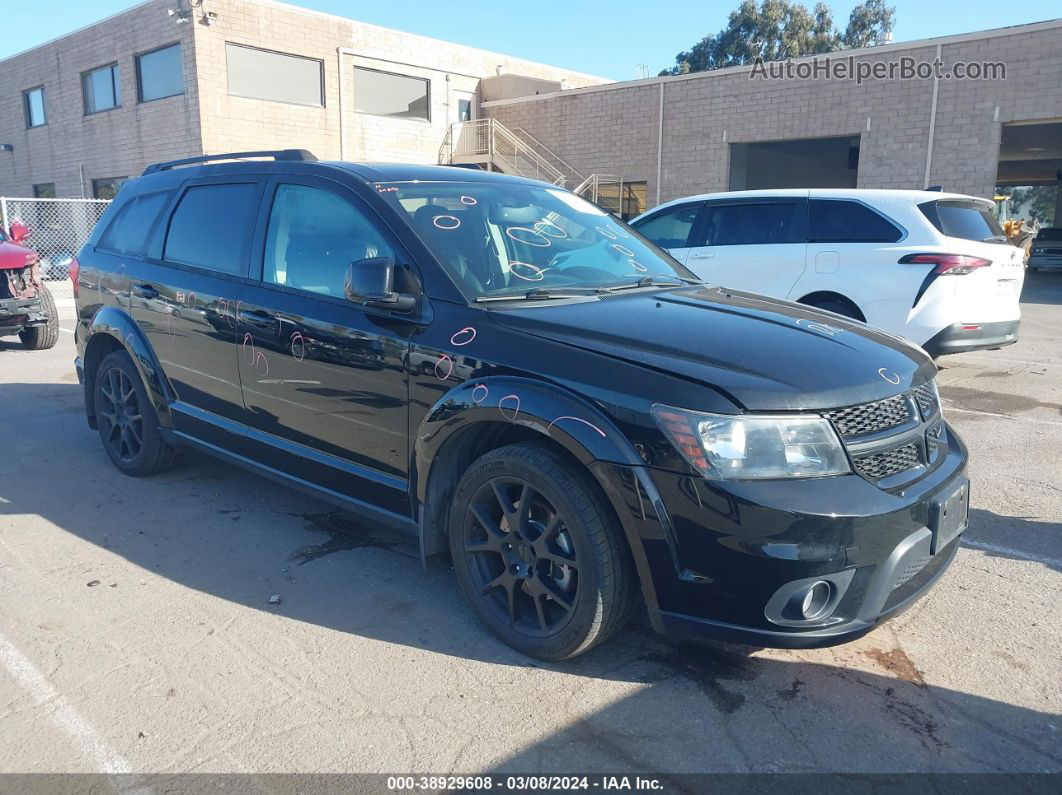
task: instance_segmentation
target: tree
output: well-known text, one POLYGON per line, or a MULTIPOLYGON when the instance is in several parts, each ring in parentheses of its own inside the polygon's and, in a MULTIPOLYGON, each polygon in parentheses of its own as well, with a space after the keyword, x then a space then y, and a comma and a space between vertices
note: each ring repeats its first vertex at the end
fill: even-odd
POLYGON ((820 1, 811 12, 802 3, 791 0, 763 0, 758 7, 754 0, 743 0, 740 6, 729 15, 728 26, 715 35, 706 36, 689 50, 678 54, 675 66, 662 70, 661 75, 671 75, 710 70, 753 63, 757 59, 772 61, 830 52, 847 47, 862 47, 877 41, 893 29, 895 9, 885 6, 884 0, 867 0, 852 10, 847 29, 842 33, 835 28, 831 9, 820 1))
POLYGON ((1050 226, 1056 223, 1055 214, 1055 204, 1058 187, 1054 186, 1031 186, 1027 187, 1018 187, 1007 193, 1012 198, 1011 206, 1022 215, 1028 214, 1032 220, 1037 221, 1046 226, 1050 226))

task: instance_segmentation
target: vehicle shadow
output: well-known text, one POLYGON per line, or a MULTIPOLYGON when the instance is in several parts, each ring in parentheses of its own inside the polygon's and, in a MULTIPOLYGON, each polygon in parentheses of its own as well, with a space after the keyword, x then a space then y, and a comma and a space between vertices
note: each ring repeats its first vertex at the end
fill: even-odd
MULTIPOLYGON (((494 640, 466 609, 449 567, 435 564, 425 573, 410 539, 198 454, 185 454, 177 469, 156 478, 131 479, 114 470, 84 419, 80 386, 53 384, 0 384, 0 437, 8 443, 0 467, 0 517, 32 514, 135 565, 140 571, 255 610, 357 636, 500 667, 484 669, 477 677, 513 677, 508 671, 540 669, 545 676, 615 682, 621 694, 606 707, 582 708, 577 683, 560 698, 545 692, 529 724, 547 730, 495 767, 500 771, 550 772, 560 770, 634 772, 881 770, 1062 770, 1056 715, 930 684, 890 631, 882 628, 855 645, 809 652, 781 652, 734 645, 692 643, 656 636, 640 621, 611 642, 567 663, 548 664, 529 660, 494 640)), ((1017 659, 1002 674, 1017 679, 1029 675, 1017 659)), ((488 707, 504 713, 526 705, 499 702, 488 707)), ((458 753, 453 769, 469 769, 458 753)), ((474 698, 492 690, 478 683, 474 698)))
POLYGON ((1049 272, 1031 272, 1027 270, 1020 300, 1024 304, 1028 303, 1035 304, 1062 304, 1062 272, 1055 271, 1049 272))
POLYGON ((1062 523, 1036 520, 1029 517, 1008 516, 981 509, 970 510, 969 530, 964 537, 964 545, 983 551, 987 556, 1038 562, 1062 573, 1062 523))

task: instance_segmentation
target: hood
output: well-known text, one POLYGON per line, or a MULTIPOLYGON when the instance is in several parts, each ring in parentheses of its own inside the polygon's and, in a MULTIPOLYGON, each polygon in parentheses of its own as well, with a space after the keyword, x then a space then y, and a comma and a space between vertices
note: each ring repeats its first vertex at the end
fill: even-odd
POLYGON ((0 241, 0 269, 20 269, 32 264, 37 261, 37 255, 35 251, 12 243, 7 241, 0 241))
POLYGON ((835 408, 889 397, 931 379, 937 371, 930 357, 914 344, 855 321, 804 306, 722 288, 698 286, 673 291, 615 295, 589 301, 540 304, 532 308, 516 304, 491 307, 492 320, 517 331, 589 350, 651 370, 676 375, 721 392, 743 409, 761 411, 835 408))

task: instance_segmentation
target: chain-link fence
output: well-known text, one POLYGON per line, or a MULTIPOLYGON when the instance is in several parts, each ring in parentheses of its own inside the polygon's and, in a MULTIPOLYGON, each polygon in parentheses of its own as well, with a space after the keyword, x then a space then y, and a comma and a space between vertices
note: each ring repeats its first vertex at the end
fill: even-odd
POLYGON ((6 232, 17 221, 30 229, 29 236, 21 245, 34 249, 39 254, 42 276, 47 280, 62 280, 67 278, 67 269, 70 261, 85 242, 94 226, 108 206, 109 201, 92 199, 40 199, 0 197, 0 222, 6 232))

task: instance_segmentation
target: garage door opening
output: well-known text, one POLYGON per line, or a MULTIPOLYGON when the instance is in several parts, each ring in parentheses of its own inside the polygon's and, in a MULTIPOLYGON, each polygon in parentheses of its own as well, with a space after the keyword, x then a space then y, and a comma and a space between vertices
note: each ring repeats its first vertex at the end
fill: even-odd
POLYGON ((857 183, 860 140, 859 136, 834 137, 753 143, 734 143, 730 145, 730 169, 729 190, 814 187, 821 188, 855 188, 857 183))
POLYGON ((1045 226, 1058 226, 1062 221, 1062 120, 1022 122, 1004 124, 1002 129, 997 178, 997 203, 1000 208, 1001 220, 1018 219, 1045 226))

